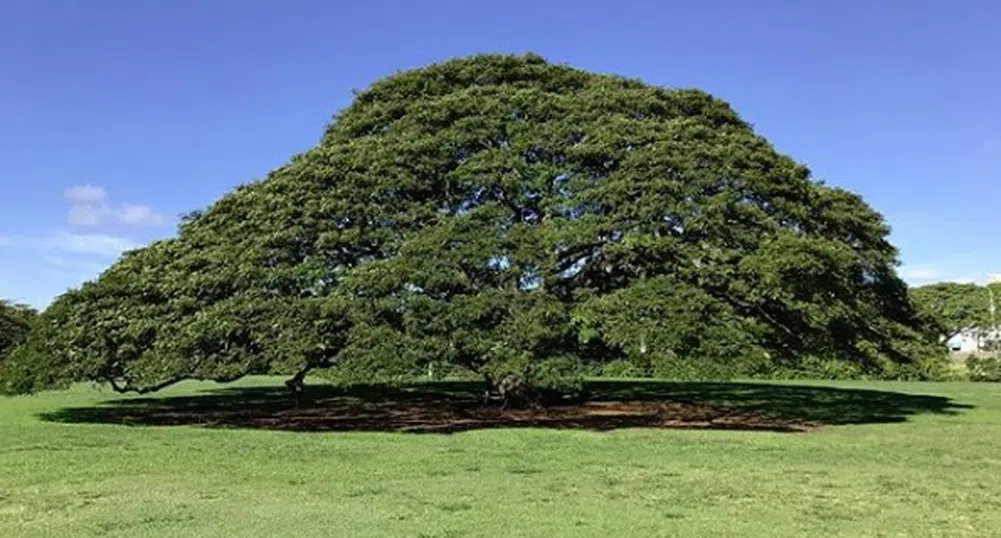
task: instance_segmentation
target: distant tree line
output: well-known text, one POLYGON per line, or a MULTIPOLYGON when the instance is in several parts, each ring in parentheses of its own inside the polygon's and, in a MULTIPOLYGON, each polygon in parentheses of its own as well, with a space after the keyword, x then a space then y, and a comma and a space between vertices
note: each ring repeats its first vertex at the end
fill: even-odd
MULTIPOLYGON (((969 331, 976 331, 986 336, 988 340, 992 337, 997 324, 996 299, 1001 299, 1001 284, 979 285, 971 283, 938 283, 912 288, 910 294, 928 326, 936 335, 938 341, 944 345, 953 338, 969 331)), ((990 346, 990 341, 983 343, 990 346)))

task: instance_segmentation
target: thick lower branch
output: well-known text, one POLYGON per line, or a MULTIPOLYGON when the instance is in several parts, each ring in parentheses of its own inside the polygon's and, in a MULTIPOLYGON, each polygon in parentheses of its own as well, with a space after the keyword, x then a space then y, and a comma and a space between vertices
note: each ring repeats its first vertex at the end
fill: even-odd
POLYGON ((326 368, 334 365, 334 361, 326 359, 318 362, 307 363, 288 380, 284 383, 295 401, 297 405, 302 395, 305 391, 305 387, 304 378, 313 370, 319 368, 326 368))
POLYGON ((114 391, 123 394, 131 392, 138 394, 145 394, 157 391, 184 380, 189 378, 186 376, 177 376, 155 385, 139 388, 129 387, 127 381, 125 385, 121 385, 113 378, 109 378, 108 381, 114 391))

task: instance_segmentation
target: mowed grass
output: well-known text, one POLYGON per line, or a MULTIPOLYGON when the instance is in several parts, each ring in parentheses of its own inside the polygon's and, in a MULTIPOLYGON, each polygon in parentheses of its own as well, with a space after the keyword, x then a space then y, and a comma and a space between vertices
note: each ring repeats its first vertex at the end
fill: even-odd
MULTIPOLYGON (((0 399, 0 536, 443 536, 1001 536, 1001 386, 993 383, 851 383, 828 384, 728 385, 667 384, 666 394, 831 423, 806 433, 681 429, 624 428, 606 431, 566 428, 490 428, 446 434, 361 431, 314 432, 269 430, 240 424, 147 426, 141 417, 115 415, 104 401, 120 399, 109 391, 80 386, 66 392, 0 399)), ((216 384, 190 382, 166 389, 156 399, 193 396, 219 388, 216 384)), ((230 385, 242 389, 279 384, 278 380, 257 378, 230 385)))

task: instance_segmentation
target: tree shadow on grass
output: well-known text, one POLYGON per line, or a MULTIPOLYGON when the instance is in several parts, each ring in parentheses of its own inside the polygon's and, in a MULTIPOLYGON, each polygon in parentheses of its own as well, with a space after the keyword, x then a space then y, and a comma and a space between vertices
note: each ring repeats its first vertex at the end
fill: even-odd
POLYGON ((872 390, 764 383, 703 383, 647 381, 601 381, 588 384, 589 401, 534 409, 506 409, 482 402, 483 384, 470 382, 423 383, 400 387, 369 385, 348 387, 310 386, 307 401, 296 408, 282 387, 230 387, 183 396, 128 398, 107 401, 93 407, 67 408, 41 415, 44 420, 67 423, 98 423, 140 426, 191 426, 321 432, 346 431, 386 431, 424 433, 444 433, 491 428, 530 427, 584 429, 602 431, 633 427, 660 428, 690 428, 798 432, 828 425, 891 423, 906 421, 909 416, 928 413, 955 414, 972 406, 956 403, 945 397, 872 390))

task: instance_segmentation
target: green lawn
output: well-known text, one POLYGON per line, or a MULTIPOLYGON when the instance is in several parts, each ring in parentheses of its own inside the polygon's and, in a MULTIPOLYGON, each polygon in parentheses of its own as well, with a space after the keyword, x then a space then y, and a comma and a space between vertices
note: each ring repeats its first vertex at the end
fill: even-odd
MULTIPOLYGON (((259 378, 232 384, 222 393, 215 384, 184 383, 164 391, 154 399, 122 401, 111 393, 87 387, 30 397, 0 399, 0 536, 668 536, 1001 536, 1001 385, 958 383, 856 383, 779 385, 615 383, 598 386, 596 393, 632 399, 654 397, 730 406, 740 411, 826 425, 806 433, 693 429, 624 428, 604 431, 574 428, 483 428, 447 434, 378 432, 379 424, 369 419, 322 418, 268 422, 286 403, 262 385, 276 382, 259 378)), ((376 396, 362 392, 346 406, 363 415, 376 396)), ((411 420, 390 415, 397 426, 411 420)), ((437 384, 432 391, 453 390, 437 384)))

